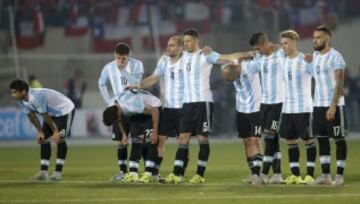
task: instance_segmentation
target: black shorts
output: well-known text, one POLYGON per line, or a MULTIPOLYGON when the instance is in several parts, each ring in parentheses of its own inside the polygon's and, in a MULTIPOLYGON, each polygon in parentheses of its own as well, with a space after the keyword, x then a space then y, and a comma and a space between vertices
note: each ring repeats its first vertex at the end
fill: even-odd
POLYGON ((261 137, 261 129, 260 112, 248 113, 243 113, 237 112, 237 116, 236 118, 237 123, 238 137, 242 138, 255 137, 261 137))
MULTIPOLYGON (((71 134, 71 128, 73 121, 73 119, 75 114, 75 110, 74 108, 71 112, 66 115, 58 117, 51 117, 52 121, 53 120, 57 127, 59 131, 61 139, 64 139, 70 136, 71 134)), ((42 126, 42 129, 44 133, 46 139, 50 138, 52 136, 53 132, 49 126, 44 122, 42 126)))
POLYGON ((300 138, 303 140, 308 140, 314 138, 312 132, 310 131, 311 129, 311 125, 310 121, 311 114, 309 113, 293 113, 295 114, 287 113, 283 113, 281 117, 280 131, 279 131, 282 138, 284 138, 288 140, 294 140, 300 138))
POLYGON ((338 106, 336 109, 335 119, 332 121, 328 121, 326 118, 326 113, 329 107, 314 107, 313 118, 313 134, 316 136, 328 136, 336 138, 341 138, 346 136, 347 132, 347 128, 345 111, 343 106, 338 106))
POLYGON ((192 135, 199 135, 208 136, 210 132, 211 134, 212 123, 213 107, 213 103, 209 102, 198 102, 194 103, 187 103, 183 104, 183 106, 180 112, 180 122, 179 127, 180 133, 192 133, 192 135))
MULTIPOLYGON (((121 141, 123 137, 123 135, 120 129, 119 123, 114 123, 112 127, 112 140, 115 141, 121 141)), ((130 124, 129 117, 123 115, 122 118, 121 124, 124 129, 124 131, 127 133, 125 134, 129 134, 130 128, 130 124)))
POLYGON ((272 130, 276 132, 278 132, 279 126, 280 117, 282 110, 282 103, 277 103, 279 104, 261 104, 260 109, 261 124, 262 130, 269 129, 267 130, 272 130))
POLYGON ((169 108, 165 108, 160 110, 160 114, 159 131, 159 135, 174 137, 179 135, 179 126, 180 110, 182 109, 169 108))
POLYGON ((148 142, 150 139, 151 134, 153 129, 152 128, 152 119, 151 115, 142 114, 138 114, 130 117, 130 134, 133 139, 136 138, 141 138, 143 142, 148 142))

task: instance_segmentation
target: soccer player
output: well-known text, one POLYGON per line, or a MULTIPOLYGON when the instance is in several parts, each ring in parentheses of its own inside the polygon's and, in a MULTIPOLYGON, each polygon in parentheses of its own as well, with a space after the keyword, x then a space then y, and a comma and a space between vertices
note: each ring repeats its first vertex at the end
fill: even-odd
MULTIPOLYGON (((143 63, 140 61, 130 57, 130 50, 129 46, 125 43, 118 43, 115 47, 114 57, 115 59, 104 66, 98 81, 98 87, 103 98, 107 105, 112 105, 112 97, 117 96, 125 90, 126 86, 130 85, 139 84, 142 78, 143 72, 143 63), (108 93, 107 85, 110 85, 114 96, 110 96, 109 91, 108 93)), ((127 172, 127 145, 128 135, 123 135, 119 129, 118 123, 114 123, 114 125, 112 128, 113 132, 112 136, 112 140, 118 142, 117 156, 118 160, 118 164, 120 169, 119 173, 112 177, 111 180, 115 181, 122 180, 127 172)), ((142 151, 141 143, 136 143, 132 142, 132 151, 142 151)), ((133 162, 130 158, 130 168, 138 169, 138 162, 133 162)), ((125 131, 126 132, 130 131, 128 129, 129 123, 127 119, 123 120, 125 131)))
MULTIPOLYGON (((169 38, 167 45, 166 54, 159 59, 157 66, 153 74, 143 80, 137 88, 141 89, 145 89, 150 87, 157 83, 160 79, 164 79, 164 100, 163 107, 160 111, 159 136, 158 152, 159 156, 156 161, 156 166, 155 175, 157 174, 165 153, 165 142, 168 137, 174 137, 179 135, 179 124, 180 110, 182 106, 184 95, 184 89, 183 56, 183 41, 181 37, 177 36, 173 36, 169 38)), ((186 159, 185 163, 187 163, 186 159)))
POLYGON ((314 134, 318 139, 319 147, 320 160, 322 172, 321 176, 316 179, 315 184, 321 184, 328 185, 332 184, 332 179, 330 173, 330 144, 329 139, 330 137, 335 140, 336 148, 337 171, 333 183, 335 185, 340 185, 344 184, 344 176, 343 176, 347 154, 347 146, 345 138, 346 134, 346 125, 344 109, 345 104, 343 92, 344 80, 344 73, 346 65, 342 55, 330 45, 331 37, 331 32, 327 27, 321 26, 316 28, 313 34, 313 44, 315 51, 313 54, 313 58, 315 78, 314 114, 313 124, 314 134))
POLYGON ((264 184, 268 183, 277 184, 283 183, 281 172, 281 155, 279 145, 278 129, 283 99, 284 101, 284 85, 281 72, 282 67, 282 62, 284 58, 284 51, 277 45, 268 40, 267 34, 259 32, 252 35, 249 42, 252 47, 260 53, 260 55, 256 56, 254 60, 258 61, 258 66, 251 66, 243 68, 244 74, 248 75, 251 73, 261 73, 262 93, 260 109, 262 124, 261 123, 262 131, 262 136, 265 142, 265 147, 263 161, 263 167, 260 176, 260 178, 264 184), (271 165, 273 168, 273 175, 269 181, 268 175, 271 165))
POLYGON ((305 60, 305 55, 297 50, 297 43, 300 38, 297 32, 292 30, 287 30, 280 33, 280 37, 281 45, 286 54, 282 71, 285 82, 285 100, 283 104, 280 128, 280 135, 287 140, 290 167, 292 175, 286 178, 286 184, 310 184, 314 181, 313 177, 316 157, 316 147, 315 140, 311 131, 310 116, 313 110, 311 91, 311 85, 313 65, 305 60), (305 144, 307 152, 307 173, 303 181, 300 175, 299 159, 300 155, 298 144, 298 139, 302 139, 305 144))
POLYGON ((229 64, 224 66, 222 72, 226 80, 232 81, 236 90, 236 106, 237 118, 236 123, 238 132, 238 136, 244 140, 245 152, 250 170, 252 174, 248 181, 252 185, 257 185, 261 183, 259 177, 262 161, 260 142, 261 133, 260 110, 261 89, 260 78, 258 73, 248 75, 241 73, 241 68, 248 66, 252 66, 252 60, 246 60, 236 65, 229 64))
POLYGON ((18 106, 26 113, 29 119, 38 132, 37 135, 37 141, 40 145, 41 160, 40 161, 40 172, 33 179, 46 181, 47 179, 58 181, 62 179, 62 172, 67 153, 67 148, 66 137, 70 136, 70 131, 75 111, 75 107, 72 101, 63 94, 51 89, 39 88, 29 89, 29 85, 24 81, 18 79, 13 81, 12 81, 9 87, 11 91, 11 96, 18 102, 18 106), (57 157, 55 170, 52 176, 48 177, 48 169, 51 153, 50 137, 57 143, 57 157), (42 125, 36 115, 37 114, 42 116, 44 122, 42 125))
MULTIPOLYGON (((130 117, 130 133, 132 136, 132 140, 137 141, 139 143, 144 142, 146 135, 149 135, 151 140, 151 144, 147 152, 147 158, 144 158, 145 162, 145 172, 139 180, 138 175, 138 168, 130 167, 130 172, 125 176, 123 180, 129 182, 134 182, 139 181, 145 183, 152 182, 155 165, 155 160, 157 156, 158 130, 159 116, 159 112, 158 108, 161 107, 161 103, 159 99, 147 92, 139 90, 128 90, 122 92, 114 98, 111 106, 105 109, 103 116, 103 121, 106 126, 114 125, 115 123, 119 123, 119 128, 124 136, 126 133, 124 127, 122 126, 125 115, 126 116, 130 117), (152 117, 145 117, 149 115, 152 117)), ((139 166, 139 161, 141 157, 141 151, 132 151, 132 155, 131 162, 137 163, 137 167, 139 166)))

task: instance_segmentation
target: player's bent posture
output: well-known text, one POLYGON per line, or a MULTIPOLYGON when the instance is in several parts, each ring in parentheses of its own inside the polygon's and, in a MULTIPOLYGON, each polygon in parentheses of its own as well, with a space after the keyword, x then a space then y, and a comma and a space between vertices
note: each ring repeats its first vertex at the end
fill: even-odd
POLYGON ((281 72, 284 55, 284 51, 277 45, 268 40, 266 33, 254 33, 250 39, 250 44, 255 50, 259 51, 260 55, 256 56, 254 60, 257 62, 258 66, 252 66, 246 67, 243 70, 245 74, 256 73, 260 72, 262 93, 260 109, 262 124, 261 123, 262 131, 262 137, 264 138, 265 146, 263 161, 263 167, 260 176, 262 183, 280 184, 283 183, 281 172, 281 154, 279 146, 279 142, 278 129, 283 99, 284 101, 284 85, 281 72), (271 166, 273 167, 273 175, 269 181, 268 176, 271 166))
POLYGON ((65 139, 70 135, 70 131, 75 111, 75 107, 72 101, 63 94, 51 89, 39 88, 29 89, 29 85, 23 81, 19 79, 12 81, 9 87, 11 91, 11 96, 18 101, 18 106, 27 114, 29 119, 38 131, 37 136, 37 141, 40 145, 41 151, 40 172, 33 178, 37 180, 46 180, 48 179, 57 181, 62 179, 62 172, 67 153, 67 144, 65 139), (57 144, 57 157, 55 170, 52 176, 48 177, 48 169, 51 153, 51 146, 50 141, 51 137, 57 144), (40 114, 43 118, 43 123, 42 125, 35 114, 40 114))
MULTIPOLYGON (((159 169, 165 153, 165 143, 168 137, 174 137, 179 135, 179 118, 184 96, 184 90, 183 55, 183 40, 178 36, 173 36, 169 38, 167 45, 166 54, 159 59, 157 66, 153 74, 143 80, 137 88, 144 89, 148 88, 157 83, 161 79, 165 80, 163 88, 164 98, 163 106, 160 112, 159 134, 158 157, 156 160, 156 167, 155 174, 158 174, 159 169)), ((184 165, 186 166, 188 160, 186 160, 184 165)), ((159 175, 158 179, 162 179, 159 175)))
POLYGON ((313 182, 316 154, 316 147, 315 140, 311 131, 310 118, 313 109, 311 93, 311 81, 313 64, 306 62, 305 55, 297 51, 297 43, 299 39, 299 35, 294 30, 287 30, 280 33, 280 39, 282 47, 286 54, 282 71, 285 82, 285 100, 283 104, 280 128, 280 135, 287 140, 289 161, 292 175, 287 177, 285 181, 288 184, 309 184, 313 182), (307 152, 307 172, 304 180, 301 179, 299 162, 300 154, 298 143, 298 139, 302 139, 305 144, 307 152))
MULTIPOLYGON (((142 62, 138 60, 134 59, 130 57, 130 49, 128 45, 124 43, 118 43, 115 48, 114 55, 115 59, 104 66, 101 73, 100 77, 98 81, 98 87, 101 94, 104 100, 108 106, 112 105, 112 97, 113 97, 123 92, 128 85, 132 85, 140 83, 144 71, 142 62), (106 86, 110 85, 112 90, 113 96, 110 95, 106 86)), ((127 134, 123 135, 121 132, 117 123, 112 126, 113 135, 112 133, 112 140, 118 142, 117 155, 118 163, 120 172, 110 179, 114 181, 122 180, 127 172, 127 159, 128 155, 127 150, 128 136, 127 134)), ((125 133, 128 133, 129 129, 129 122, 127 119, 123 119, 124 125, 125 133)), ((136 146, 131 151, 141 151, 141 144, 132 144, 136 146)), ((136 164, 132 167, 136 169, 136 164)))
POLYGON ((239 64, 235 65, 225 65, 222 71, 226 80, 233 81, 236 92, 236 106, 237 118, 236 123, 238 132, 238 136, 244 140, 245 152, 248 164, 252 174, 248 181, 252 185, 257 185, 261 183, 259 177, 262 161, 262 157, 261 153, 260 140, 261 135, 260 108, 261 90, 259 74, 258 73, 246 75, 241 73, 241 67, 251 66, 251 60, 243 61, 239 64))
POLYGON ((327 27, 321 26, 314 30, 313 39, 313 44, 315 51, 313 55, 315 86, 314 109, 313 129, 314 135, 318 138, 320 159, 322 175, 316 179, 315 184, 322 184, 329 185, 333 182, 330 173, 330 145, 329 138, 331 137, 335 140, 336 148, 337 172, 333 184, 336 185, 342 185, 344 182, 344 176, 343 176, 347 154, 347 146, 345 138, 346 134, 346 125, 344 109, 345 104, 343 92, 344 80, 344 73, 346 65, 342 55, 336 50, 330 46, 331 34, 330 30, 327 27))
MULTIPOLYGON (((130 133, 135 144, 139 144, 141 149, 141 145, 145 142, 146 136, 149 136, 151 140, 151 144, 147 152, 145 160, 145 172, 139 180, 138 173, 139 161, 142 155, 142 151, 132 151, 132 155, 130 161, 132 164, 129 169, 130 172, 124 177, 124 181, 130 182, 134 182, 138 181, 146 183, 153 181, 153 175, 155 167, 155 160, 157 156, 158 129, 159 117, 159 112, 158 108, 161 107, 161 103, 159 99, 147 92, 136 90, 127 90, 116 96, 114 100, 113 105, 105 109, 103 113, 103 121, 105 125, 110 126, 118 123, 120 130, 124 136, 126 133, 122 124, 125 116, 130 117, 130 133), (147 117, 149 115, 152 117, 147 117)), ((131 148, 134 149, 134 143, 131 148)))

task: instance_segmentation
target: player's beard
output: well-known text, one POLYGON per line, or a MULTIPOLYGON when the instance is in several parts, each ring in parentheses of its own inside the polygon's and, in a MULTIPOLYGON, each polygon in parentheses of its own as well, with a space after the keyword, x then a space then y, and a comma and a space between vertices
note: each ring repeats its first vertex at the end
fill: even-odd
POLYGON ((326 45, 326 44, 327 43, 323 42, 324 43, 318 46, 314 46, 314 50, 317 51, 321 51, 325 49, 326 45))

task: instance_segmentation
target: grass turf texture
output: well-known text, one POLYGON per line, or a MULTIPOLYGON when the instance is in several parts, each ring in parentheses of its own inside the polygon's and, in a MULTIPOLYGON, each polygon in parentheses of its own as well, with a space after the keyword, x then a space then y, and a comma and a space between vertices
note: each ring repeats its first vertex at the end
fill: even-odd
MULTIPOLYGON (((360 203, 360 163, 357 156, 360 155, 360 141, 354 140, 348 142, 348 158, 345 172, 346 178, 346 183, 343 187, 323 186, 306 186, 302 185, 292 186, 262 186, 252 187, 241 181, 249 176, 249 171, 244 156, 243 144, 234 140, 230 142, 219 142, 211 144, 211 152, 205 177, 207 183, 195 185, 185 183, 176 185, 164 184, 127 184, 109 181, 109 178, 118 172, 116 157, 116 145, 78 146, 69 144, 68 157, 64 168, 63 181, 57 182, 33 182, 28 179, 39 171, 39 146, 25 147, 1 147, 0 152, 0 203, 129 203, 144 203, 148 204, 173 203, 205 203, 209 204, 216 203, 252 203, 271 204, 292 203, 292 204, 313 202, 330 204, 335 203, 360 203)), ((168 144, 165 158, 160 171, 164 177, 171 172, 176 146, 175 144, 168 144)), ((196 167, 198 146, 194 140, 190 150, 190 163, 186 173, 186 181, 195 173, 196 167)), ((286 146, 282 143, 282 166, 284 179, 290 173, 288 165, 286 146)), ((52 157, 50 169, 50 175, 54 168, 56 148, 52 145, 52 157)), ((306 172, 304 159, 306 154, 304 147, 301 145, 302 165, 302 173, 306 172)), ((319 163, 317 163, 316 176, 320 173, 319 163)), ((333 174, 336 168, 333 160, 332 165, 333 174)))

